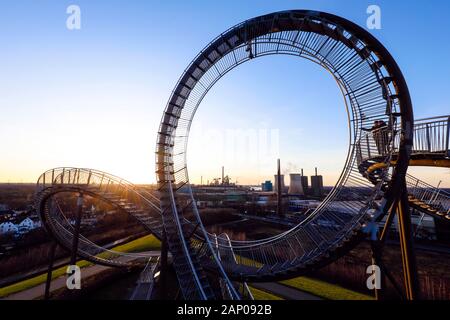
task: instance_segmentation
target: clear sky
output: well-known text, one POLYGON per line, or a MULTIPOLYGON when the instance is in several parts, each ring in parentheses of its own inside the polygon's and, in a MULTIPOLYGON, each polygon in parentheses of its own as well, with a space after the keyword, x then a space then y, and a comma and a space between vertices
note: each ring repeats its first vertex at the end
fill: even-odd
MULTIPOLYGON (((168 97, 179 76, 194 56, 213 38, 231 26, 245 19, 275 11, 291 9, 312 9, 338 14, 365 27, 368 5, 375 4, 381 6, 382 30, 370 30, 391 52, 399 64, 407 80, 413 99, 416 118, 450 114, 450 18, 450 3, 446 1, 333 1, 329 0, 263 1, 185 1, 1 0, 0 8, 0 182, 34 182, 44 170, 59 166, 76 166, 100 169, 123 177, 137 183, 154 182, 154 153, 157 128, 168 97), (76 3, 81 9, 81 30, 66 29, 66 7, 76 3)), ((325 177, 325 184, 334 183, 345 158, 348 138, 343 101, 336 85, 327 73, 311 63, 290 57, 278 56, 258 59, 243 65, 224 77, 211 91, 201 105, 195 120, 189 147, 190 178, 197 183, 202 175, 205 181, 220 176, 220 166, 225 165, 227 174, 242 183, 257 183, 270 178, 275 171, 275 158, 281 156, 284 171, 297 171, 302 167, 309 176, 316 165, 325 177), (237 134, 256 135, 260 140, 266 133, 272 142, 270 150, 247 150, 246 157, 236 158, 239 148, 230 137, 237 134)), ((449 169, 413 169, 412 173, 435 185, 442 180, 450 188, 449 169)))

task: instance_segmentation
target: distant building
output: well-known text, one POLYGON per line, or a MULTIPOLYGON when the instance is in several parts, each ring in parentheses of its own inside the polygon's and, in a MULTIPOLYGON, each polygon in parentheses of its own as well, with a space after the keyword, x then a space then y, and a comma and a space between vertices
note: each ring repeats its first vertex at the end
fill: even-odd
POLYGON ((288 193, 292 195, 304 195, 304 189, 302 183, 302 178, 301 174, 290 174, 290 183, 288 193))
POLYGON ((14 224, 10 222, 0 223, 0 234, 5 235, 12 234, 16 234, 18 231, 18 227, 14 224))
POLYGON ((245 201, 245 196, 246 196, 245 192, 239 191, 226 191, 225 194, 225 201, 230 202, 240 202, 245 201))
POLYGON ((309 186, 308 181, 308 176, 304 176, 302 172, 301 181, 303 189, 303 193, 306 195, 308 194, 308 190, 309 186))
POLYGON ((306 209, 313 209, 317 208, 320 204, 321 203, 320 201, 312 200, 306 200, 294 199, 290 199, 289 202, 289 210, 292 211, 306 209))
POLYGON ((34 222, 31 218, 27 218, 17 225, 18 230, 17 232, 21 234, 24 234, 32 230, 40 227, 41 226, 41 222, 39 221, 34 222))
POLYGON ((268 204, 269 202, 269 197, 267 196, 259 196, 256 202, 256 204, 260 206, 264 206, 268 204))
POLYGON ((317 167, 315 170, 315 176, 311 176, 311 194, 316 197, 319 197, 323 196, 324 192, 323 183, 323 178, 321 175, 317 175, 317 167))
POLYGON ((273 191, 273 185, 271 181, 269 180, 265 181, 265 182, 261 184, 261 188, 262 192, 269 192, 273 191))

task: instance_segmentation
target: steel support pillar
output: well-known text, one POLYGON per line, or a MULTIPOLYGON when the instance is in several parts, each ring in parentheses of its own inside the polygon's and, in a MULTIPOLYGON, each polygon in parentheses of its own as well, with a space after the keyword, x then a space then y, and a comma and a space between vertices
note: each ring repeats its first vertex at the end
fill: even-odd
POLYGON ((372 258, 372 265, 378 266, 378 267, 380 271, 380 282, 376 284, 380 286, 374 289, 374 293, 376 300, 384 300, 384 298, 383 293, 386 287, 386 283, 385 270, 382 260, 382 243, 378 240, 373 240, 372 242, 371 240, 372 258))
POLYGON ((397 213, 399 225, 399 233, 404 279, 404 283, 407 300, 415 300, 420 298, 420 289, 415 254, 413 236, 411 225, 411 217, 408 202, 406 187, 406 183, 403 182, 401 194, 397 207, 397 213))
POLYGON ((386 286, 386 279, 390 279, 389 280, 400 297, 404 299, 405 295, 393 276, 389 271, 389 270, 384 263, 383 258, 382 260, 384 246, 391 226, 396 214, 398 200, 394 200, 392 204, 389 206, 387 218, 383 228, 379 236, 377 241, 371 241, 372 249, 372 263, 380 267, 381 276, 381 289, 375 291, 375 297, 377 300, 381 300, 385 299, 384 294, 386 286))
POLYGON ((57 246, 57 242, 53 241, 50 248, 49 261, 47 273, 47 274, 44 297, 45 301, 50 299, 50 290, 52 278, 52 274, 54 262, 55 255, 57 246))
POLYGON ((167 238, 165 230, 163 230, 161 249, 160 278, 160 299, 162 300, 166 300, 167 298, 167 283, 168 261, 168 251, 167 238))
POLYGON ((71 254, 70 265, 74 265, 76 264, 76 260, 78 248, 79 238, 79 234, 81 222, 82 213, 83 199, 83 195, 81 192, 77 200, 77 208, 76 217, 73 236, 72 247, 71 254))

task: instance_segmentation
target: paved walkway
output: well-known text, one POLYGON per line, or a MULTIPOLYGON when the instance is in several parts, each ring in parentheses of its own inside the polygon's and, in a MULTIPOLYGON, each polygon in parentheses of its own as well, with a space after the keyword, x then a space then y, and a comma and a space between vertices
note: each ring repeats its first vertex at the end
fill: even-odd
POLYGON ((287 300, 323 300, 323 299, 314 295, 292 288, 276 282, 269 282, 267 283, 249 283, 249 285, 257 289, 263 290, 274 294, 283 298, 287 300))
MULTIPOLYGON (((45 290, 45 283, 44 283, 20 292, 18 292, 13 294, 6 297, 5 300, 32 300, 42 298, 44 294, 45 290)), ((86 279, 96 274, 100 273, 104 271, 113 268, 99 265, 93 265, 81 269, 81 277, 86 279)), ((52 293, 56 290, 66 287, 66 278, 64 275, 52 280, 50 288, 52 293)))
MULTIPOLYGON (((33 270, 11 275, 5 278, 0 279, 0 288, 34 277, 47 272, 47 266, 42 266, 34 269, 33 270)), ((125 238, 114 241, 102 246, 102 247, 107 249, 111 249, 116 246, 121 245, 136 239, 136 236, 130 236, 125 238)), ((66 258, 61 258, 54 261, 54 268, 56 269, 64 266, 68 264, 70 260, 70 257, 64 257, 66 258)))
MULTIPOLYGON (((6 300, 32 300, 36 299, 43 298, 45 290, 45 282, 34 287, 27 289, 23 291, 12 294, 4 298, 6 300)), ((81 269, 81 279, 86 279, 90 277, 103 272, 110 269, 112 269, 115 267, 110 267, 99 265, 91 265, 81 269)), ((66 287, 66 277, 63 275, 51 281, 50 291, 53 292, 59 289, 66 287)), ((123 256, 116 259, 119 261, 125 262, 130 261, 135 257, 123 256)), ((157 256, 161 253, 158 251, 149 251, 148 253, 153 256, 157 256)))
MULTIPOLYGON (((254 283, 250 284, 252 287, 269 292, 288 300, 322 300, 322 298, 316 296, 284 285, 276 282, 268 282, 266 283, 254 283)), ((30 300, 43 298, 45 287, 45 282, 36 286, 20 292, 15 293, 5 297, 5 300, 30 300)), ((82 280, 103 272, 114 267, 108 267, 100 265, 92 265, 81 269, 82 280)), ((61 289, 66 287, 66 276, 61 276, 51 281, 51 292, 61 289)), ((125 262, 131 259, 130 257, 124 256, 117 259, 125 262)), ((159 254, 159 251, 147 252, 155 255, 159 254)))

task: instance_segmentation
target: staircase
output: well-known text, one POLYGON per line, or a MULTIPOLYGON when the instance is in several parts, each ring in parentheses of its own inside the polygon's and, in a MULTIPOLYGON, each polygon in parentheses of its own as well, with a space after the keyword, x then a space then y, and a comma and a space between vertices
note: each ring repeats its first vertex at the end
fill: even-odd
MULTIPOLYGON (((151 232, 160 239, 162 232, 162 222, 159 208, 156 204, 155 197, 148 192, 138 191, 132 184, 114 176, 96 170, 76 168, 57 168, 48 171, 41 175, 38 181, 35 197, 35 207, 48 231, 52 233, 61 245, 70 250, 72 245, 73 227, 58 203, 52 196, 62 192, 83 193, 103 200, 117 208, 130 214, 147 228, 151 232), (146 194, 144 198, 140 193, 146 194)), ((94 243, 80 234, 78 250, 78 255, 94 263, 110 266, 126 267, 136 263, 145 264, 150 257, 146 254, 129 254, 108 250, 94 243), (127 256, 131 258, 125 261, 119 257, 127 256)))
POLYGON ((129 300, 153 300, 154 290, 153 292, 155 282, 154 279, 156 271, 159 266, 159 257, 154 258, 150 258, 148 262, 143 271, 142 271, 131 296, 129 300))
MULTIPOLYGON (((450 134, 450 116, 441 116, 439 117, 415 120, 414 129, 414 143, 411 155, 411 162, 415 161, 420 164, 428 164, 448 166, 450 162, 450 152, 449 148, 450 134)), ((450 221, 450 194, 439 188, 432 186, 421 180, 411 175, 407 174, 406 179, 408 194, 408 200, 411 207, 439 219, 450 221)), ((378 154, 372 135, 373 134, 369 133, 360 139, 358 149, 358 167, 361 174, 376 186, 382 179, 383 174, 389 175, 381 187, 382 190, 387 190, 390 179, 389 173, 385 172, 385 168, 381 163, 382 155, 378 154)), ((399 135, 397 134, 394 141, 394 149, 399 145, 399 135)), ((395 161, 395 153, 392 161, 395 161)))
POLYGON ((186 236, 188 231, 190 231, 189 222, 184 221, 184 223, 179 219, 178 212, 179 208, 175 205, 172 186, 170 181, 162 187, 167 188, 169 192, 164 194, 169 194, 171 199, 161 197, 162 216, 169 249, 173 257, 173 263, 183 297, 187 300, 203 300, 216 299, 215 293, 211 286, 205 271, 200 263, 199 255, 202 254, 203 246, 197 248, 192 246, 189 237, 186 236))
MULTIPOLYGON (((229 265, 236 264, 237 262, 229 236, 225 233, 218 236, 215 234, 213 235, 215 242, 215 247, 217 251, 217 254, 220 261, 229 265)), ((234 286, 237 292, 240 292, 242 299, 249 300, 254 300, 253 296, 246 282, 240 283, 233 283, 234 286)), ((224 281, 220 278, 220 284, 222 296, 227 299, 234 299, 230 289, 229 284, 224 281)))

